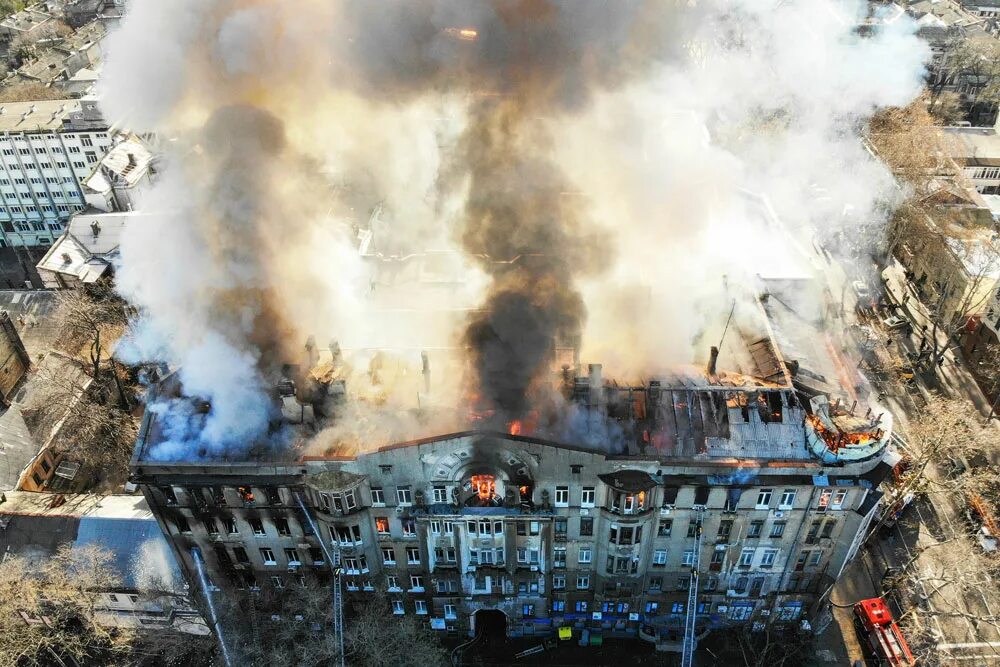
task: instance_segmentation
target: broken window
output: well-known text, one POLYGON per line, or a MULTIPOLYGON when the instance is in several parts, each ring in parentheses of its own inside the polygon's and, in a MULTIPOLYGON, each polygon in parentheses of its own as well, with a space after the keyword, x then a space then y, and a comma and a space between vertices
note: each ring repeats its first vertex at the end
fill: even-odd
POLYGON ((727 491, 727 496, 724 511, 731 512, 735 512, 742 494, 742 489, 738 488, 729 488, 727 491))
POLYGON ((254 495, 253 491, 251 487, 238 487, 238 492, 244 505, 253 505, 255 501, 254 495))

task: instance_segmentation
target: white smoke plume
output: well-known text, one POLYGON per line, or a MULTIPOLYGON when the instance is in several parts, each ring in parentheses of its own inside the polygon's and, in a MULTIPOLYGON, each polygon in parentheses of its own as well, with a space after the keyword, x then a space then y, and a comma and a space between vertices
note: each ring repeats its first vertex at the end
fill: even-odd
MULTIPOLYGON (((266 436, 275 411, 270 389, 281 362, 304 362, 303 342, 310 333, 369 359, 375 348, 391 349, 420 373, 420 350, 487 346, 473 354, 472 371, 488 394, 508 363, 532 363, 498 391, 493 402, 523 408, 520 396, 537 379, 560 328, 582 327, 584 353, 614 374, 650 374, 668 365, 692 361, 694 341, 729 310, 720 280, 746 285, 760 270, 801 271, 803 262, 780 229, 768 228, 757 193, 766 194, 785 227, 807 244, 812 232, 878 216, 892 195, 890 174, 864 151, 857 137, 866 119, 878 106, 908 103, 919 91, 927 49, 902 20, 865 39, 854 28, 866 10, 861 0, 657 2, 405 1, 135 0, 121 28, 109 37, 101 86, 103 110, 116 123, 157 134, 168 155, 162 177, 142 206, 148 213, 123 239, 119 287, 145 314, 126 353, 132 359, 162 359, 179 367, 185 392, 212 404, 205 424, 181 410, 161 405, 168 430, 162 458, 235 455, 266 436), (432 250, 458 262, 464 281, 437 280, 433 289, 413 289, 411 254, 432 250), (485 303, 527 316, 533 328, 468 313, 485 303), (376 201, 388 212, 373 223, 377 272, 361 252, 376 201), (529 270, 497 268, 517 254, 540 257, 529 270), (508 331, 535 346, 528 354, 503 340, 508 331), (530 184, 532 203, 518 199, 530 184), (530 210, 533 202, 561 210, 530 210)), ((411 420, 391 395, 340 422, 323 439, 352 437, 350 422, 388 424, 393 435, 411 420)), ((462 366, 435 373, 438 400, 460 404, 462 366)))

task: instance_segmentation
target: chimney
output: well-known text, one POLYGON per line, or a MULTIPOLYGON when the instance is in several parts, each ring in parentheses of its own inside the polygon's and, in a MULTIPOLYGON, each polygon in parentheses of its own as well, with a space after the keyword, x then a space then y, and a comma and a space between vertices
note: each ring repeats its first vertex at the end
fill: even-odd
POLYGON ((706 370, 708 376, 715 376, 717 373, 717 364, 719 353, 719 348, 716 346, 711 346, 710 352, 710 356, 706 370))
POLYGON ((305 346, 307 353, 308 370, 315 368, 319 360, 319 356, 314 336, 310 335, 307 340, 305 346))
POLYGON ((98 238, 101 231, 101 227, 98 221, 94 220, 91 224, 92 233, 95 240, 98 238))
POLYGON ((425 392, 429 394, 430 390, 430 370, 429 357, 427 351, 421 351, 422 370, 423 378, 424 378, 425 392))
POLYGON ((591 407, 602 407, 604 403, 604 398, 602 374, 602 368, 601 364, 589 364, 589 383, 590 403, 591 407))

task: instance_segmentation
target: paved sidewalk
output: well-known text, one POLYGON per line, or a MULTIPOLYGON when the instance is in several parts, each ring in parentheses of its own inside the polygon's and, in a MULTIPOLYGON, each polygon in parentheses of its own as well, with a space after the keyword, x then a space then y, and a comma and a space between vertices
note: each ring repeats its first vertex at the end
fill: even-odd
MULTIPOLYGON (((945 352, 943 365, 937 369, 936 378, 941 391, 952 397, 966 397, 985 416, 990 412, 990 404, 965 364, 965 360, 952 342, 947 340, 947 335, 939 329, 937 336, 939 346, 950 348, 945 352)), ((926 327, 928 336, 933 328, 926 308, 917 295, 910 282, 905 279, 903 267, 894 259, 892 264, 882 273, 892 301, 899 304, 906 302, 901 311, 913 324, 913 333, 908 340, 910 351, 916 351, 920 349, 922 327, 926 327)))

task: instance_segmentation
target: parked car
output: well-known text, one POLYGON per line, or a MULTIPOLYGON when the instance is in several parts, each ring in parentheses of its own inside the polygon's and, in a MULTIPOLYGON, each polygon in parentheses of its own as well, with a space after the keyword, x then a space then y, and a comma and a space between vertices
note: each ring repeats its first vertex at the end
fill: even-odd
POLYGON ((882 320, 883 325, 889 329, 892 330, 902 329, 908 326, 908 321, 905 319, 897 315, 892 315, 882 320))
POLYGON ((869 287, 864 281, 858 280, 852 282, 852 287, 859 301, 866 301, 870 299, 871 293, 869 287))

